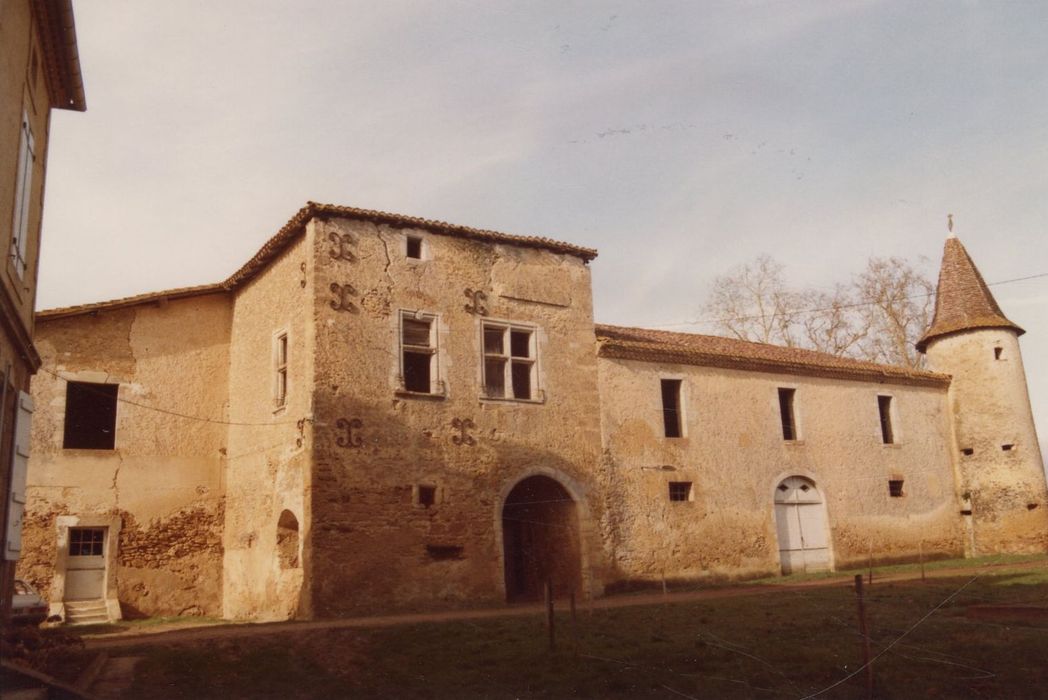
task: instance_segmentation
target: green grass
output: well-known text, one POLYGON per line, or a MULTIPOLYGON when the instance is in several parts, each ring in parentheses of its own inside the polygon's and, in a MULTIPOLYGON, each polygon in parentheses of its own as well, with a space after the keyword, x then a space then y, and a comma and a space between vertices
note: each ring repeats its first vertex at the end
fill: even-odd
MULTIPOLYGON (((267 637, 132 651, 146 655, 130 698, 329 698, 334 697, 459 698, 618 698, 690 696, 708 698, 800 697, 832 685, 857 669, 861 658, 854 592, 845 586, 801 590, 770 590, 762 595, 579 612, 574 629, 566 613, 557 615, 558 647, 550 653, 542 618, 526 617, 411 625, 373 630, 318 630, 267 637)), ((1048 605, 1048 570, 1036 569, 1011 572, 992 570, 973 576, 893 583, 875 583, 868 591, 871 646, 875 654, 898 640, 874 665, 878 698, 1031 697, 1048 694, 1048 623, 1041 621, 1002 624, 966 618, 965 609, 977 603, 1048 605)), ((863 673, 819 697, 840 698, 865 697, 863 673)))

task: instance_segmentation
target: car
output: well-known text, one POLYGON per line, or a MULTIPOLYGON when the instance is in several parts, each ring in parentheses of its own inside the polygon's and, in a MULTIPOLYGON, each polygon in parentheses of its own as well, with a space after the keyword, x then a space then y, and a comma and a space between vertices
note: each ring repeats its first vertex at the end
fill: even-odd
POLYGON ((11 621, 15 623, 38 625, 48 618, 48 605, 29 583, 16 578, 14 588, 14 594, 12 598, 11 621))

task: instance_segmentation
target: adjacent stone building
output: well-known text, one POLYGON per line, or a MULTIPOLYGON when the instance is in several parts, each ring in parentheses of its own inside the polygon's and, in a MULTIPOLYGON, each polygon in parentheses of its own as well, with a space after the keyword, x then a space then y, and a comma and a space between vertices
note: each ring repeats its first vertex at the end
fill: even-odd
POLYGON ((31 374, 37 371, 41 361, 33 340, 42 212, 52 109, 83 111, 86 107, 71 0, 6 0, 0 4, 0 241, 7 248, 0 268, 0 528, 0 610, 5 621, 13 593, 15 564, 21 553, 21 524, 25 502, 25 483, 32 402, 28 393, 31 374))
POLYGON ((845 566, 873 556, 879 561, 1048 548, 1048 501, 1013 324, 1002 315, 957 240, 948 241, 935 323, 922 341, 934 371, 924 372, 709 336, 594 325, 589 267, 596 251, 542 238, 516 236, 369 210, 309 203, 242 268, 222 283, 39 313, 39 345, 45 366, 32 385, 38 411, 34 429, 23 575, 49 591, 53 612, 73 621, 137 614, 203 614, 242 619, 307 618, 536 599, 550 580, 558 595, 598 596, 609 590, 671 580, 748 576, 845 566))

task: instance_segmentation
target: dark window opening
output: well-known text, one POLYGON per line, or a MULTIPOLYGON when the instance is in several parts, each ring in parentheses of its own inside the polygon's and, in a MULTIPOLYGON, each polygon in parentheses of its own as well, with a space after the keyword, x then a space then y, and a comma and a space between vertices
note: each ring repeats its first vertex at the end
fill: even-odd
POLYGON ((535 393, 535 351, 533 343, 534 334, 531 329, 515 328, 502 325, 484 325, 483 330, 484 360, 484 383, 485 395, 492 398, 510 398, 522 400, 533 400, 535 393))
POLYGON ((675 502, 691 501, 691 496, 692 482, 669 482, 669 500, 675 502))
POLYGON ((1003 348, 999 347, 995 347, 994 350, 994 354, 995 360, 999 360, 1002 359, 1003 352, 1003 348))
POLYGON ((882 437, 883 444, 894 444, 894 439, 891 417, 891 409, 892 397, 888 396, 878 396, 878 405, 882 437))
POLYGON ((680 408, 681 390, 682 380, 664 379, 661 382, 662 403, 665 437, 670 438, 678 438, 682 436, 681 413, 680 408))
POLYGON ((1001 447, 1002 451, 1010 451, 1014 449, 1014 444, 1003 444, 1001 447))
POLYGON ((69 528, 69 556, 101 556, 104 552, 105 528, 69 528))
POLYGON ((961 450, 963 455, 968 456, 972 456, 974 453, 974 449, 972 448, 964 448, 961 450))
POLYGON ((1026 507, 1027 507, 1027 509, 1031 511, 1037 509, 1035 508, 1039 508, 1037 503, 1028 503, 1026 507))
POLYGON ((425 548, 428 556, 432 559, 437 560, 445 560, 462 559, 463 547, 456 545, 439 545, 427 544, 425 548))
POLYGON ((78 382, 67 382, 63 449, 90 449, 113 450, 115 442, 116 412, 119 385, 78 382))
POLYGON ((523 399, 531 399, 531 365, 513 362, 511 370, 513 394, 514 398, 523 399))
POLYGON ((437 490, 435 486, 425 485, 418 485, 418 505, 425 507, 429 507, 435 505, 436 501, 436 494, 437 490))
POLYGON ((433 364, 435 357, 435 350, 432 340, 432 319, 428 318, 423 319, 403 317, 401 328, 402 366, 404 387, 407 391, 419 393, 432 393, 433 364))
POLYGON ((889 480, 889 493, 891 497, 903 497, 903 487, 904 481, 900 479, 896 480, 889 480))
POLYGON ((421 237, 408 235, 406 241, 406 257, 413 259, 422 259, 422 241, 421 237))
POLYGON ((797 439, 797 434, 794 410, 795 389, 789 388, 779 388, 778 393, 782 431, 784 440, 792 441, 797 439))

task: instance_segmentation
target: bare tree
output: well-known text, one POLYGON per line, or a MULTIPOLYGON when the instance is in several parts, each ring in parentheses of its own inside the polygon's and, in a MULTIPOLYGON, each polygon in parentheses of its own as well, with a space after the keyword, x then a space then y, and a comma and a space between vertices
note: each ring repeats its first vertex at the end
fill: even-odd
POLYGON ((840 356, 848 356, 882 363, 920 367, 924 357, 915 351, 914 344, 929 324, 934 300, 934 287, 929 279, 908 262, 899 258, 870 258, 864 271, 847 284, 836 284, 831 292, 790 287, 783 274, 783 267, 768 255, 761 255, 752 262, 736 268, 713 281, 703 313, 720 333, 741 339, 817 350, 840 356))
POLYGON ((934 306, 935 287, 930 280, 908 262, 899 258, 873 258, 868 261, 867 268, 857 276, 853 284, 863 325, 869 331, 860 344, 862 357, 876 362, 920 368, 923 364, 924 356, 916 351, 914 344, 929 326, 934 306))
POLYGON ((713 281, 708 301, 703 308, 706 315, 714 319, 718 329, 725 334, 744 340, 792 346, 798 345, 796 330, 796 310, 803 308, 800 297, 788 288, 782 275, 783 267, 768 255, 761 255, 752 262, 738 267, 713 281))

